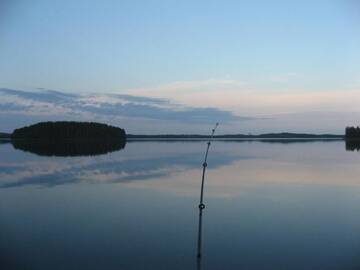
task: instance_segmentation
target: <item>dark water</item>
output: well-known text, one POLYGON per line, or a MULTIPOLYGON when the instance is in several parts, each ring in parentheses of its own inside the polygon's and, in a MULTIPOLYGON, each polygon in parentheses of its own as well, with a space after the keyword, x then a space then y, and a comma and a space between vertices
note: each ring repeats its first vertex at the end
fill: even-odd
POLYGON ((360 269, 360 153, 345 150, 345 143, 341 141, 327 142, 268 143, 262 142, 214 142, 210 150, 204 200, 206 205, 203 215, 202 256, 201 264, 197 261, 198 205, 200 189, 201 166, 205 142, 129 142, 123 150, 95 156, 57 157, 42 156, 14 149, 11 144, 0 144, 0 269, 176 269, 279 269, 360 269))

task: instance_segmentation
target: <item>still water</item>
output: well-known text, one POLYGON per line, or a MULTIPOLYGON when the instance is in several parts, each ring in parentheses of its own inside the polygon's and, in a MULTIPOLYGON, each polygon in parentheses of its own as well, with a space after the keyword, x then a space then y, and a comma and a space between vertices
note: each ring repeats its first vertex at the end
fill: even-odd
POLYGON ((10 143, 0 144, 0 258, 3 269, 41 270, 46 269, 272 269, 360 269, 360 153, 356 151, 346 151, 344 141, 289 142, 285 143, 252 141, 226 142, 215 141, 210 149, 204 195, 205 207, 202 222, 202 257, 199 261, 196 256, 197 251, 201 166, 206 142, 128 142, 123 149, 91 156, 46 156, 16 149, 10 143))

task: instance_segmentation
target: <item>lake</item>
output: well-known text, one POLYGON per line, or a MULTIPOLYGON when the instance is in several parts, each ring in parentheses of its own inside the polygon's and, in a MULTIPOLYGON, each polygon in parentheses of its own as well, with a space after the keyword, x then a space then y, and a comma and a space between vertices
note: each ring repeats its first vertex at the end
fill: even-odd
POLYGON ((205 207, 202 218, 202 228, 201 259, 197 259, 199 211, 198 207, 200 192, 202 165, 206 142, 200 141, 127 142, 124 149, 94 156, 44 156, 16 149, 9 143, 0 144, 0 252, 2 269, 40 270, 45 269, 274 269, 359 269, 360 262, 360 153, 356 151, 346 151, 344 141, 266 141, 214 141, 210 148, 204 194, 205 207))

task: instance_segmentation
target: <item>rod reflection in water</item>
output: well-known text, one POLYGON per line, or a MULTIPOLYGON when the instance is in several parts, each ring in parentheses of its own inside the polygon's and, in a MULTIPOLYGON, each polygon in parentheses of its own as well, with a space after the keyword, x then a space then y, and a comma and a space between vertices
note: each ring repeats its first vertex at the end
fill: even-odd
POLYGON ((201 269, 201 262, 202 240, 202 219, 203 209, 199 208, 199 214, 198 231, 197 248, 197 269, 201 269))
POLYGON ((209 151, 210 145, 217 127, 218 127, 218 123, 217 122, 215 126, 212 130, 212 132, 209 141, 207 142, 207 146, 204 159, 203 165, 201 187, 200 199, 199 208, 199 218, 198 229, 197 250, 197 269, 201 269, 202 246, 202 222, 203 210, 205 209, 205 205, 203 202, 204 186, 206 169, 207 167, 207 159, 209 151))

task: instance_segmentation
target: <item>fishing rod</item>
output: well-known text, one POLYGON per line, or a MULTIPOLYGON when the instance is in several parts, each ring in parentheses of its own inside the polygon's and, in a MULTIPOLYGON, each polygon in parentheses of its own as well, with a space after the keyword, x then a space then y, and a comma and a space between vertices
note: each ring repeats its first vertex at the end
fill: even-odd
POLYGON ((214 136, 215 131, 219 124, 220 123, 216 123, 215 127, 212 130, 212 132, 208 142, 207 141, 207 146, 204 159, 203 165, 201 187, 200 202, 198 208, 199 206, 199 216, 198 231, 197 252, 197 257, 198 259, 197 264, 197 268, 201 270, 201 258, 202 228, 202 213, 205 208, 205 204, 203 202, 203 196, 204 188, 205 176, 207 165, 207 159, 209 151, 210 146, 214 136))
POLYGON ((216 123, 215 127, 212 130, 212 132, 208 142, 207 141, 207 146, 205 154, 204 161, 202 167, 203 165, 202 176, 201 187, 201 191, 200 200, 199 209, 204 209, 205 207, 205 205, 203 203, 203 192, 204 186, 205 176, 207 165, 207 159, 209 151, 210 146, 213 139, 214 135, 215 132, 217 127, 218 127, 219 123, 216 123))

